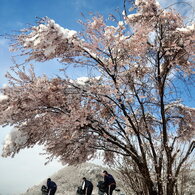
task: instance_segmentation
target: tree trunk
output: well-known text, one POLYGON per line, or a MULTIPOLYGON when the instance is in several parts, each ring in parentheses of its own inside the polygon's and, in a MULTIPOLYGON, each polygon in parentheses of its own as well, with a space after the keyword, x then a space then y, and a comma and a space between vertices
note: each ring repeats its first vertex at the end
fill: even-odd
POLYGON ((152 182, 149 187, 148 185, 148 187, 149 195, 158 195, 157 191, 158 190, 154 189, 154 184, 152 182))
POLYGON ((158 195, 163 195, 163 187, 161 182, 159 180, 157 186, 158 184, 158 195))
POLYGON ((169 195, 173 195, 174 193, 174 189, 175 181, 173 181, 172 179, 170 180, 169 181, 167 184, 166 194, 169 195))

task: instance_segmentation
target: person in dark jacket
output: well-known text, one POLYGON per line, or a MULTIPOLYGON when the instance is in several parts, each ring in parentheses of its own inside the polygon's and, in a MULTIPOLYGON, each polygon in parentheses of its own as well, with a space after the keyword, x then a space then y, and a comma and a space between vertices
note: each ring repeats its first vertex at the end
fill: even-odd
POLYGON ((112 175, 107 172, 108 171, 103 171, 104 180, 104 184, 106 187, 106 191, 107 195, 112 195, 113 192, 116 187, 116 183, 115 180, 112 175))
POLYGON ((49 178, 47 179, 47 183, 48 195, 55 195, 56 189, 57 191, 57 187, 56 183, 49 178))
POLYGON ((84 177, 83 176, 82 190, 83 190, 85 195, 91 195, 93 190, 93 184, 88 180, 84 177))

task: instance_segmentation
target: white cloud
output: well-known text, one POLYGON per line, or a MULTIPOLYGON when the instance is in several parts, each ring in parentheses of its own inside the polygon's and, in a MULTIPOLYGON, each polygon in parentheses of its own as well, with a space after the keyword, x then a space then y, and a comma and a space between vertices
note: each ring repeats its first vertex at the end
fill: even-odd
POLYGON ((178 0, 168 0, 170 1, 164 0, 158 0, 159 4, 160 2, 161 7, 166 8, 171 5, 172 5, 171 8, 173 8, 177 10, 181 15, 186 17, 189 19, 187 20, 192 20, 194 16, 193 15, 193 9, 195 9, 195 1, 193 0, 188 0, 184 1, 178 0))
MULTIPOLYGON (((43 147, 39 146, 35 146, 34 148, 28 149, 23 150, 13 158, 9 157, 7 158, 3 158, 0 156, 0 168, 1 172, 0 183, 0 194, 7 195, 16 195, 21 194, 21 193, 26 191, 29 187, 39 183, 43 180, 51 175, 58 170, 63 167, 57 160, 55 160, 50 163, 46 165, 43 164, 46 162, 46 156, 39 154, 44 152, 43 147)), ((2 153, 2 148, 3 140, 7 133, 9 133, 11 129, 10 127, 6 127, 4 128, 0 127, 0 154, 2 153)))
POLYGON ((52 162, 44 166, 44 162, 46 162, 45 156, 39 154, 39 153, 43 152, 42 147, 38 146, 35 147, 30 149, 22 150, 16 157, 12 158, 4 158, 0 157, 1 176, 0 181, 0 193, 4 194, 5 195, 16 195, 20 194, 25 191, 30 187, 39 183, 46 178, 50 177, 53 173, 57 171, 61 168, 63 167, 60 163, 55 160, 52 162))

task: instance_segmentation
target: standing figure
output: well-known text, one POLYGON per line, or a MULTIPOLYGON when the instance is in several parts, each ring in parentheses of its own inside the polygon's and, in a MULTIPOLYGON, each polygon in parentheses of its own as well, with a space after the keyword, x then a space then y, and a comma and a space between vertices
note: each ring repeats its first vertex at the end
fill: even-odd
POLYGON ((49 178, 48 177, 47 181, 48 195, 55 195, 56 189, 57 191, 57 187, 56 183, 49 178))
POLYGON ((103 171, 104 180, 104 184, 106 187, 106 191, 107 195, 112 195, 113 192, 116 187, 116 183, 115 180, 111 174, 107 174, 109 173, 107 171, 103 171))
POLYGON ((91 195, 93 190, 93 184, 88 180, 84 177, 83 176, 82 190, 83 190, 85 195, 91 195))

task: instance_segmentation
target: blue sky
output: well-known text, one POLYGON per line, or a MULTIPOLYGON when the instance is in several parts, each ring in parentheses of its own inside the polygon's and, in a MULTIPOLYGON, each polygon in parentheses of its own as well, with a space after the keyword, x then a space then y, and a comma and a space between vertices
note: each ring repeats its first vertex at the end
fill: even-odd
POLYGON ((55 20, 58 24, 64 25, 68 28, 78 29, 78 26, 76 22, 80 17, 80 12, 86 13, 90 11, 103 13, 104 14, 109 13, 118 6, 123 4, 121 0, 111 0, 113 1, 105 0, 70 0, 29 0, 9 0, 11 1, 4 0, 0 0, 1 4, 1 9, 0 7, 1 15, 0 20, 1 26, 0 28, 1 32, 6 32, 11 30, 15 30, 19 29, 28 23, 33 23, 36 17, 42 17, 47 16, 55 20))
MULTIPOLYGON (((42 17, 47 16, 53 19, 63 27, 75 30, 80 30, 81 26, 77 23, 78 19, 82 19, 81 12, 87 16, 88 12, 100 13, 108 16, 109 13, 113 13, 114 10, 119 7, 122 9, 123 1, 121 0, 49 0, 0 0, 0 34, 12 34, 23 28, 28 24, 35 24, 36 17, 42 17)), ((4 159, 0 156, 0 171, 1 175, 0 180, 0 194, 7 195, 17 195, 24 191, 31 186, 37 184, 62 167, 61 164, 55 161, 44 167, 45 157, 39 154, 43 150, 38 146, 33 149, 23 151, 14 158, 4 159)), ((0 36, 0 87, 7 83, 4 76, 12 64, 11 56, 14 55, 8 49, 9 41, 0 36)), ((57 68, 55 65, 56 61, 51 61, 37 67, 37 73, 44 72, 50 73, 51 77, 57 68), (53 67, 48 71, 47 67, 48 63, 53 67)), ((5 128, 0 128, 0 150, 1 150, 4 137, 10 130, 9 126, 5 128)), ((179 1, 177 0, 160 0, 160 2, 163 6, 179 1)), ((188 9, 182 9, 183 15, 188 15, 188 9)), ((78 72, 78 76, 83 76, 84 73, 78 72)), ((191 104, 194 104, 194 101, 190 100, 191 104)), ((195 1, 190 0, 192 4, 195 1)))

